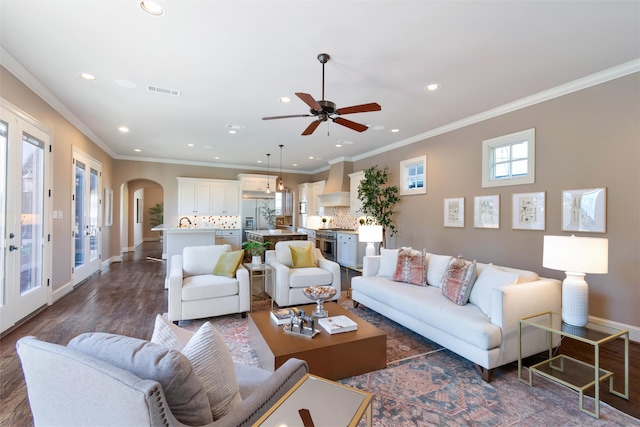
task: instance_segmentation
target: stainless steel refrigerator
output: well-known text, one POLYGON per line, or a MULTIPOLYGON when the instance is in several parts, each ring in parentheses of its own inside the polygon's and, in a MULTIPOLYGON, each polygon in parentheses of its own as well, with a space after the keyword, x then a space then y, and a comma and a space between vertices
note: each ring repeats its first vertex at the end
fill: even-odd
POLYGON ((271 209, 275 209, 275 199, 273 196, 269 197, 265 194, 264 195, 250 194, 243 194, 242 205, 242 210, 241 214, 243 219, 242 223, 243 229, 243 241, 247 241, 245 232, 248 230, 264 230, 269 228, 269 225, 263 215, 263 211, 265 204, 271 209))

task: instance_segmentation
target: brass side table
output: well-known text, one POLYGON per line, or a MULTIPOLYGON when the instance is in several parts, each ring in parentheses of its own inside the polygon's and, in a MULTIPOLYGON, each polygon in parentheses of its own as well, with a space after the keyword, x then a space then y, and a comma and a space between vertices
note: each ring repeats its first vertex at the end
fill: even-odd
POLYGON ((339 426, 354 427, 358 425, 362 417, 366 415, 366 426, 371 427, 372 423, 371 393, 353 388, 345 385, 310 374, 306 374, 255 423, 254 426, 300 426, 304 425, 327 426, 339 426))
POLYGON ((261 279, 262 292, 258 296, 264 299, 270 299, 271 303, 271 310, 273 310, 273 298, 267 291, 267 281, 271 287, 273 284, 274 268, 264 263, 260 264, 244 263, 245 268, 249 271, 249 275, 251 299, 250 311, 253 311, 254 294, 253 293, 254 283, 257 283, 257 279, 261 279))
POLYGON ((345 269, 346 277, 345 276, 346 284, 346 293, 348 298, 351 298, 352 291, 351 290, 351 283, 349 279, 349 271, 351 270, 357 273, 362 273, 364 270, 360 267, 353 266, 349 266, 345 265, 345 269))
POLYGON ((518 321, 518 337, 519 343, 518 366, 518 379, 531 387, 534 373, 561 384, 579 392, 579 406, 580 410, 598 419, 600 411, 600 381, 609 379, 609 390, 612 394, 628 400, 629 396, 629 331, 615 328, 595 322, 590 322, 584 327, 577 327, 562 322, 561 314, 554 312, 544 312, 539 314, 523 318, 518 321), (549 345, 548 360, 530 366, 528 380, 522 377, 522 350, 523 329, 532 327, 546 331, 549 345), (624 392, 614 390, 614 373, 600 368, 600 348, 603 344, 619 338, 624 338, 624 392), (563 337, 568 337, 592 345, 594 349, 594 364, 590 364, 562 354, 553 355, 553 334, 557 334, 563 337), (594 411, 584 408, 584 391, 592 387, 594 388, 594 411))

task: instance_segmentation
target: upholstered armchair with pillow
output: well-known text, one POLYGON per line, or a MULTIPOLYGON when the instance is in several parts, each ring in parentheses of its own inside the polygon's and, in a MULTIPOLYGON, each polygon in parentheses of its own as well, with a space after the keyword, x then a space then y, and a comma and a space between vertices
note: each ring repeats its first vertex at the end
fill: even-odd
POLYGON ((75 338, 66 346, 41 341, 32 336, 21 338, 16 345, 25 377, 29 402, 36 426, 208 426, 250 426, 308 372, 307 363, 298 359, 290 359, 273 372, 233 362, 230 352, 223 339, 207 321, 195 334, 179 328, 167 320, 158 318, 151 342, 125 336, 103 333, 86 333, 75 338))
POLYGON ((251 298, 248 272, 242 264, 243 250, 231 251, 230 244, 219 245, 184 247, 182 255, 174 255, 171 260, 171 267, 168 294, 168 317, 170 321, 174 321, 204 318, 242 312, 243 318, 250 309, 251 298))
POLYGON ((273 285, 267 287, 267 291, 280 307, 313 303, 301 292, 305 288, 310 286, 329 285, 338 290, 333 300, 339 299, 341 288, 341 276, 339 264, 324 258, 319 249, 314 247, 311 241, 281 241, 276 243, 275 248, 266 252, 266 263, 275 268, 275 279, 273 285))

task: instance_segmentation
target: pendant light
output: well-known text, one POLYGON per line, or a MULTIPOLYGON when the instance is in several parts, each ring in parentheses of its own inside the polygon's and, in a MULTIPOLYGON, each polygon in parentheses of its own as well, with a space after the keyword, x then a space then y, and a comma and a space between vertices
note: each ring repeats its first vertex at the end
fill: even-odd
POLYGON ((283 191, 284 189, 282 173, 282 151, 283 145, 281 144, 279 145, 280 149, 280 174, 278 188, 279 191, 283 191))
POLYGON ((270 176, 270 166, 269 168, 270 163, 269 158, 270 160, 270 154, 267 154, 268 162, 268 171, 267 175, 268 177, 267 182, 267 186, 265 191, 268 195, 269 194, 271 193, 270 184, 269 186, 270 176))

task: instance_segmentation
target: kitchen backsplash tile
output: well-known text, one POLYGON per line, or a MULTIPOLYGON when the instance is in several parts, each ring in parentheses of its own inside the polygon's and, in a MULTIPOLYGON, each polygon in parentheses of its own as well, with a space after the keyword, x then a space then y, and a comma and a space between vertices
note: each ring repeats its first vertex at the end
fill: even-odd
POLYGON ((241 222, 239 216, 196 216, 187 216, 192 223, 192 227, 212 228, 223 229, 237 229, 241 228, 241 222))

